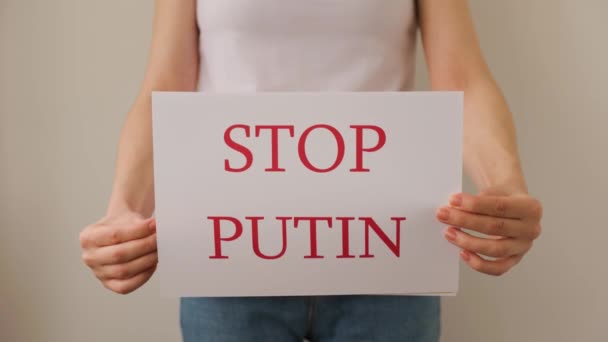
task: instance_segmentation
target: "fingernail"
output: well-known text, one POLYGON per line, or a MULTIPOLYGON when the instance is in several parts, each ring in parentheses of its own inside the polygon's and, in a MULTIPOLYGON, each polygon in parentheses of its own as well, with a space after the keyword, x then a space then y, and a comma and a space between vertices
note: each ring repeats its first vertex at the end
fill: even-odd
POLYGON ((449 203, 451 205, 455 207, 460 207, 462 204, 462 195, 463 194, 459 193, 451 196, 449 203))
POLYGON ((448 219, 449 217, 449 210, 445 208, 441 208, 438 213, 437 216, 439 219, 444 221, 448 219))
POLYGON ((463 251, 460 252, 460 255, 463 260, 468 262, 470 260, 470 256, 468 252, 463 250, 463 251))
POLYGON ((456 233, 453 228, 448 228, 446 232, 445 231, 445 236, 447 240, 451 241, 455 241, 456 239, 456 233))

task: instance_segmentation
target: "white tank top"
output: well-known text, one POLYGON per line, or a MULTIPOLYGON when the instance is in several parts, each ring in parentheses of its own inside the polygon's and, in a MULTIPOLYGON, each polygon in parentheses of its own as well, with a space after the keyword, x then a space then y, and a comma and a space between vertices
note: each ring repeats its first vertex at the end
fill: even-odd
POLYGON ((200 32, 200 45, 199 90, 214 92, 288 91, 386 91, 409 90, 413 87, 414 53, 417 26, 415 16, 415 0, 197 0, 197 19, 200 32))

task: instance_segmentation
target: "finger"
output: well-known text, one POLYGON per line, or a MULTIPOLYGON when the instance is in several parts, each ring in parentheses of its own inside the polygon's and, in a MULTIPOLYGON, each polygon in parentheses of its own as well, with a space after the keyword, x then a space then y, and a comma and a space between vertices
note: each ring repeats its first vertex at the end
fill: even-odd
POLYGON ((128 279, 142 272, 151 268, 156 265, 158 260, 156 251, 140 257, 127 263, 121 264, 103 266, 95 269, 96 276, 101 280, 117 279, 122 280, 128 279))
POLYGON ((535 230, 533 226, 527 222, 519 220, 500 217, 494 217, 472 213, 449 207, 444 207, 439 210, 437 214, 437 219, 441 222, 450 225, 475 231, 488 235, 507 237, 530 239, 535 239, 535 230))
POLYGON ((116 245, 103 247, 96 249, 91 252, 93 261, 98 265, 112 265, 125 263, 145 255, 153 252, 157 250, 156 239, 156 234, 154 234, 141 239, 129 241, 116 245))
POLYGON ((490 238, 482 238, 473 236, 454 227, 449 227, 445 233, 445 238, 453 244, 463 249, 479 254, 496 258, 503 258, 526 253, 531 248, 532 242, 528 240, 523 240, 507 238, 498 239, 490 238))
POLYGON ((154 218, 152 218, 136 223, 118 223, 107 225, 95 226, 91 227, 87 237, 91 245, 99 247, 109 246, 143 238, 155 233, 156 229, 156 222, 154 218))
POLYGON ((463 250, 460 254, 462 259, 472 268, 477 271, 486 274, 490 275, 499 276, 504 274, 517 264, 522 259, 522 255, 513 256, 506 258, 494 260, 486 260, 482 258, 476 254, 469 251, 463 250))
POLYGON ((539 201, 529 196, 524 195, 510 196, 480 195, 472 195, 464 193, 459 193, 451 196, 449 203, 452 207, 471 212, 491 216, 516 219, 527 218, 539 219, 542 214, 542 208, 539 201))
POLYGON ((155 266, 150 269, 145 271, 138 274, 131 278, 124 280, 115 279, 109 280, 103 283, 105 287, 117 293, 122 294, 127 294, 133 291, 138 288, 146 282, 147 282, 154 272, 155 270, 155 266))

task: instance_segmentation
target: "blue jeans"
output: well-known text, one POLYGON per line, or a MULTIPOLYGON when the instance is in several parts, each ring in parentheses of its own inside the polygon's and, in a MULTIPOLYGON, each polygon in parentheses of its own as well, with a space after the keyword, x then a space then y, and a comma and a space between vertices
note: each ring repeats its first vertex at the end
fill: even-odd
POLYGON ((275 342, 302 341, 306 339, 312 342, 355 342, 359 341, 374 342, 406 341, 411 342, 438 342, 440 332, 440 306, 438 297, 404 296, 321 296, 317 297, 272 297, 218 298, 181 298, 180 323, 184 342, 214 341, 223 342, 261 341, 275 342))

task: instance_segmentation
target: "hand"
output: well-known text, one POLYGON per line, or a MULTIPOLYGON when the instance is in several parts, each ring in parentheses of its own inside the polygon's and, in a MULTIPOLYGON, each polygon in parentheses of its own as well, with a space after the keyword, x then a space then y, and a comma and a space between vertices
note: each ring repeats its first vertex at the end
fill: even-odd
POLYGON ((157 265, 156 222, 153 218, 145 219, 133 212, 116 217, 107 217, 85 228, 80 234, 80 242, 83 253, 82 258, 85 264, 90 267, 96 276, 105 287, 117 293, 124 294, 129 293, 143 285, 152 275, 157 265))
POLYGON ((540 234, 541 230, 540 221, 542 214, 542 207, 539 201, 526 194, 506 195, 498 195, 489 191, 476 196, 462 193, 453 195, 450 199, 449 206, 440 208, 437 214, 437 218, 440 222, 450 225, 445 232, 445 237, 448 241, 462 249, 460 256, 471 268, 486 274, 498 276, 504 274, 519 262, 532 246, 533 242, 540 234), (462 230, 462 228, 484 234, 483 238, 474 236, 462 230), (495 258, 491 261, 480 256, 495 258))

